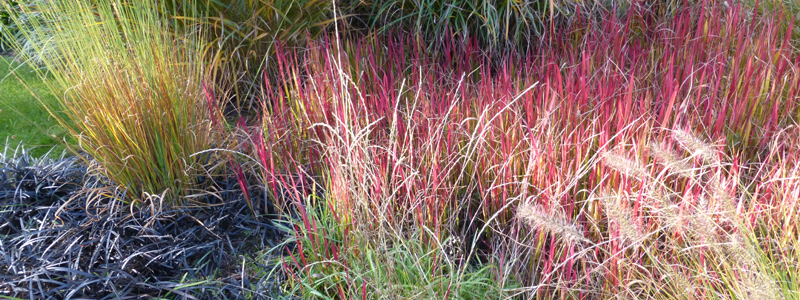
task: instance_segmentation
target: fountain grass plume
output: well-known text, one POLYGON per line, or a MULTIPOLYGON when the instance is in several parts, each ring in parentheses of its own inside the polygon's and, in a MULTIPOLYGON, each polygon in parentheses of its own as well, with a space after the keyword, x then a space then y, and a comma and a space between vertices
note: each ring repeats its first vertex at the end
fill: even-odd
POLYGON ((568 244, 577 244, 584 243, 589 241, 573 223, 567 220, 566 216, 561 209, 545 209, 542 205, 521 204, 517 210, 517 217, 528 224, 531 228, 551 234, 558 239, 568 244))

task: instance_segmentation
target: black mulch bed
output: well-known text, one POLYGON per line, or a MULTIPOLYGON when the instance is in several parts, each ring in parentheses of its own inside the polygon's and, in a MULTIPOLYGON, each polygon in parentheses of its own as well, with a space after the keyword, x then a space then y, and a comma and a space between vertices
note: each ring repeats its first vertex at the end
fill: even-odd
POLYGON ((213 205, 205 208, 155 212, 145 209, 132 212, 129 206, 114 199, 121 191, 103 187, 104 178, 94 174, 77 157, 47 158, 33 158, 23 153, 0 153, 0 298, 10 297, 28 299, 272 299, 281 297, 279 288, 280 268, 274 268, 275 256, 270 252, 282 239, 282 235, 269 218, 253 216, 237 189, 235 179, 218 182, 222 190, 229 190, 203 200, 213 205))

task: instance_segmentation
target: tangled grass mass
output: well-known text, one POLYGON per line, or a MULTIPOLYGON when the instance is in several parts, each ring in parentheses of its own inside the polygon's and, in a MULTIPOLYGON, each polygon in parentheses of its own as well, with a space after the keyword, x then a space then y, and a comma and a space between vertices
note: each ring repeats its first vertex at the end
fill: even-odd
POLYGON ((8 40, 21 60, 35 64, 59 102, 46 108, 75 141, 62 156, 31 157, 24 148, 7 149, 0 158, 0 296, 12 299, 405 299, 800 299, 800 95, 799 6, 789 2, 557 2, 481 1, 481 7, 457 1, 448 6, 435 1, 235 1, 229 4, 198 1, 82 1, 42 1, 33 6, 2 1, 18 34, 8 40), (24 42, 47 35, 47 42, 24 42))

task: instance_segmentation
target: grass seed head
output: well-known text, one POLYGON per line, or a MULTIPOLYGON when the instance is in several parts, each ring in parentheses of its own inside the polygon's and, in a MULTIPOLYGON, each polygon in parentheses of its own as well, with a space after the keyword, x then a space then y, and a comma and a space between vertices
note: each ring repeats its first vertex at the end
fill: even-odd
POLYGON ((650 177, 648 173, 642 164, 634 160, 622 155, 610 152, 606 152, 603 156, 603 160, 607 166, 624 174, 629 177, 643 179, 650 177))
POLYGON ((546 209, 540 205, 526 204, 520 206, 517 211, 518 218, 527 223, 532 229, 537 230, 544 231, 555 236, 560 239, 565 243, 572 244, 577 243, 588 242, 588 240, 578 229, 574 224, 568 221, 564 212, 556 209, 546 209))
POLYGON ((718 163, 719 160, 716 154, 716 150, 709 144, 699 138, 693 133, 684 129, 678 129, 673 131, 673 136, 678 143, 685 149, 690 152, 692 157, 698 156, 705 162, 711 164, 718 163))
POLYGON ((655 159, 667 169, 671 171, 675 174, 682 177, 689 178, 693 176, 690 168, 678 154, 668 149, 666 146, 659 142, 651 142, 650 147, 651 152, 650 153, 655 159))
POLYGON ((634 224, 632 211, 628 208, 626 203, 629 201, 629 197, 625 194, 621 194, 614 192, 603 192, 599 197, 604 205, 609 222, 617 224, 622 239, 630 243, 636 243, 644 238, 640 233, 640 229, 634 224))

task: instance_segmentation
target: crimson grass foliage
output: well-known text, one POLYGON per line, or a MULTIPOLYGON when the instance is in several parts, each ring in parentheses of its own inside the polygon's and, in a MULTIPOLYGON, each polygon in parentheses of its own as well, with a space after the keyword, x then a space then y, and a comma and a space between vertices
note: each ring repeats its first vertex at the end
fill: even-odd
MULTIPOLYGON (((682 276, 708 279, 687 296, 707 298, 727 287, 715 282, 738 281, 739 275, 683 273, 671 269, 676 266, 703 267, 724 259, 725 255, 680 250, 714 242, 704 237, 733 236, 734 231, 757 232, 759 238, 785 240, 784 246, 796 244, 797 228, 784 223, 797 212, 797 201, 785 201, 792 188, 785 185, 793 170, 784 163, 800 155, 778 142, 799 119, 800 56, 791 48, 789 33, 781 30, 782 15, 758 17, 738 6, 700 5, 680 10, 666 23, 635 5, 623 19, 610 15, 598 21, 582 20, 526 52, 485 53, 472 41, 453 38, 440 41, 440 53, 426 53, 427 46, 412 36, 397 34, 350 41, 331 37, 312 43, 305 52, 278 48, 278 85, 265 82, 263 126, 252 139, 270 198, 301 213, 298 235, 335 229, 338 233, 297 239, 300 258, 286 264, 296 271, 319 265, 332 265, 331 273, 306 276, 361 278, 311 285, 297 272, 297 286, 309 294, 322 293, 332 297, 363 297, 363 287, 388 280, 356 271, 369 262, 357 259, 359 253, 389 251, 411 236, 420 238, 424 252, 447 258, 443 241, 458 237, 465 259, 447 259, 424 272, 449 279, 446 284, 461 287, 477 263, 491 267, 491 279, 506 293, 546 299, 558 297, 591 299, 614 296, 670 298, 656 289, 663 281, 633 288, 637 281, 682 276), (322 231, 310 216, 322 209, 335 221, 322 231), (751 221, 725 215, 733 208, 751 221), (693 219, 668 219, 673 214, 698 216, 693 219), (666 247, 671 250, 656 254, 647 247, 666 247), (559 232, 570 232, 570 238, 559 237, 559 232)), ((451 291, 429 288, 430 295, 445 296, 451 291)), ((752 247, 762 241, 743 235, 752 247)), ((781 261, 781 255, 770 254, 768 261, 781 261)), ((387 282, 405 285, 401 277, 387 282)))

